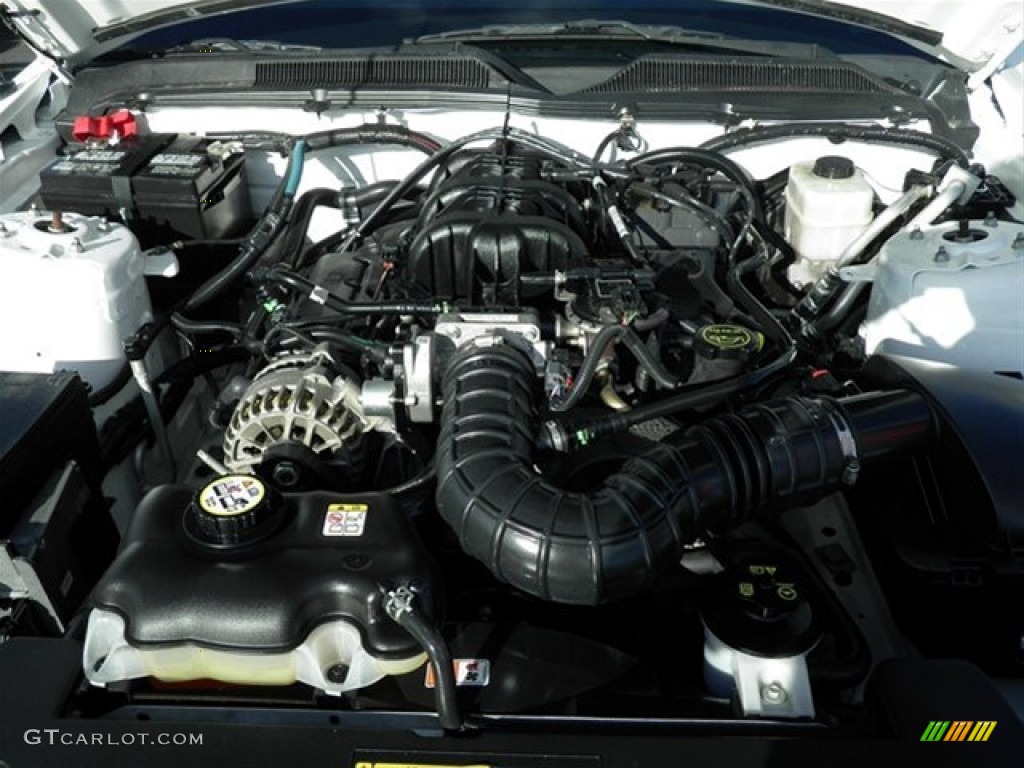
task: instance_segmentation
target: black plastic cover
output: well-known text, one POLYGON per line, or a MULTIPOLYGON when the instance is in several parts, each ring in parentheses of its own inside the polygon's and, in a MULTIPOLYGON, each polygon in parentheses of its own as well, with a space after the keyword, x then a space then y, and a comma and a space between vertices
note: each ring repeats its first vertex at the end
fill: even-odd
POLYGON ((284 497, 290 519, 275 537, 234 553, 214 553, 196 544, 185 533, 183 521, 194 494, 188 487, 162 486, 148 494, 137 509, 117 559, 94 592, 93 605, 118 613, 125 618, 127 640, 136 645, 169 645, 192 642, 202 646, 241 651, 279 651, 297 647, 314 627, 332 619, 348 619, 360 630, 365 648, 373 655, 403 657, 420 651, 417 642, 383 612, 386 591, 402 585, 418 584, 423 607, 433 611, 434 570, 397 501, 385 494, 335 495, 324 493, 291 494, 284 497))
POLYGON ((39 374, 0 372, 0 499, 0 536, 5 536, 49 478, 69 461, 74 461, 89 485, 98 491, 101 480, 97 437, 87 400, 88 389, 75 373, 39 374))
MULTIPOLYGON (((952 486, 965 483, 968 476, 976 472, 988 498, 972 504, 973 509, 964 513, 976 520, 979 507, 990 503, 1002 528, 1018 549, 1024 546, 1024 484, 1021 479, 1021 462, 1024 455, 1024 382, 1015 376, 975 371, 892 355, 872 357, 862 377, 868 383, 880 383, 890 386, 914 386, 925 390, 938 407, 943 424, 944 443, 952 447, 963 446, 972 466, 956 466, 948 462, 947 472, 941 473, 944 483, 952 486)), ((938 460, 953 452, 948 449, 938 460)))
POLYGON ((524 273, 561 271, 584 262, 588 251, 579 236, 567 225, 542 217, 507 215, 490 213, 461 212, 440 218, 414 240, 408 251, 408 276, 423 295, 450 300, 467 299, 473 302, 519 304, 520 275, 524 273))
POLYGON ((88 485, 75 462, 69 462, 64 468, 54 472, 22 518, 9 534, 7 546, 10 554, 21 559, 31 569, 48 604, 45 608, 37 593, 31 588, 26 612, 19 615, 14 627, 14 634, 43 635, 60 635, 94 585, 113 559, 119 539, 116 527, 103 498, 88 485))

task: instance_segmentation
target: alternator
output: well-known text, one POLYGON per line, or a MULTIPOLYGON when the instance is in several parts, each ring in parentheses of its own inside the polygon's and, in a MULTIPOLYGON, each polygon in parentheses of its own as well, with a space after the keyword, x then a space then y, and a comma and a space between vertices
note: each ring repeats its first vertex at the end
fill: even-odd
POLYGON ((326 349, 320 346, 311 353, 291 355, 273 362, 259 372, 236 406, 224 438, 224 463, 232 472, 252 472, 269 458, 268 453, 288 451, 288 463, 297 467, 289 473, 299 474, 299 466, 311 463, 333 464, 339 459, 351 469, 358 460, 360 442, 370 424, 364 417, 359 398, 360 387, 358 382, 338 371, 326 349))

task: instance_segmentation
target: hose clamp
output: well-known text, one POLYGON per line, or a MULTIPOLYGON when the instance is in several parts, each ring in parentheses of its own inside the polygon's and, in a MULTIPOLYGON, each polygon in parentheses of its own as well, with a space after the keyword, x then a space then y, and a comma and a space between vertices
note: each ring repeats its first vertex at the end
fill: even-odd
POLYGON ((401 586, 394 590, 389 591, 384 605, 385 610, 389 617, 397 623, 401 624, 403 617, 413 612, 413 604, 417 595, 409 586, 401 586))
POLYGON ((844 485, 854 485, 860 473, 860 465, 857 442, 852 431, 843 415, 835 405, 830 404, 827 408, 829 419, 834 429, 838 444, 843 457, 843 468, 841 478, 844 485))

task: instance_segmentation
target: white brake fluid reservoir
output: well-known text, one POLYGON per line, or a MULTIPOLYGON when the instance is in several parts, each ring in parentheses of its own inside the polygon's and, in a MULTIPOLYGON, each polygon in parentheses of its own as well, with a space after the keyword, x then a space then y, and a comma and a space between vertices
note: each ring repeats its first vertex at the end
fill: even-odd
POLYGON ((45 373, 61 369, 74 370, 96 390, 114 379, 124 363, 122 340, 151 318, 151 306, 144 278, 144 260, 138 243, 129 229, 101 218, 69 213, 58 215, 36 212, 20 212, 0 215, 0 370, 45 373))
POLYGON ((786 190, 785 235, 797 254, 798 260, 789 270, 789 279, 798 285, 814 282, 832 265, 836 263, 844 249, 858 236, 871 221, 874 192, 864 175, 847 157, 827 156, 812 162, 795 163, 790 169, 786 190))

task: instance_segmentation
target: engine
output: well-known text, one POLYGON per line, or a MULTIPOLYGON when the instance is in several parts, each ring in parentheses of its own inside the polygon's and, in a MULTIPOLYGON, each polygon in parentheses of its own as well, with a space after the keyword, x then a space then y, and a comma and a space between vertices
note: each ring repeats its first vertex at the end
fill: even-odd
MULTIPOLYGON (((365 141, 353 130, 282 141, 290 164, 264 214, 252 222, 233 197, 224 216, 203 213, 187 227, 153 213, 123 218, 111 207, 71 214, 23 213, 6 218, 0 248, 17 270, 53 270, 56 256, 101 275, 131 274, 138 305, 92 334, 105 340, 89 365, 94 394, 114 389, 121 342, 140 393, 138 408, 116 411, 106 431, 112 463, 127 461, 153 486, 134 509, 120 552, 91 594, 83 670, 92 686, 219 683, 248 686, 306 686, 361 709, 435 705, 444 728, 459 729, 468 712, 613 711, 616 696, 646 696, 649 711, 691 715, 722 707, 741 717, 812 718, 857 690, 870 666, 863 636, 808 553, 818 550, 785 529, 783 521, 845 518, 851 507, 869 510, 914 462, 945 444, 968 406, 945 399, 920 360, 988 373, 1021 372, 1024 226, 1009 219, 999 181, 936 138, 923 145, 937 157, 932 168, 907 167, 905 188, 881 197, 861 168, 843 154, 811 158, 761 181, 714 147, 657 149, 605 164, 549 139, 505 128, 442 144, 403 128, 376 126, 374 140, 418 149, 428 157, 410 176, 360 187, 299 191, 305 153, 365 141), (344 224, 327 238, 307 238, 314 210, 327 208, 344 224), (184 401, 199 405, 201 426, 183 431, 174 415, 184 401), (174 262, 183 272, 167 282, 159 265, 174 262)), ((239 135, 236 146, 188 145, 238 175, 238 152, 254 139, 239 135)), ((100 278, 96 303, 124 306, 100 278)), ((38 359, 26 346, 15 365, 38 359)), ((1006 470, 998 459, 979 474, 1006 470)))

